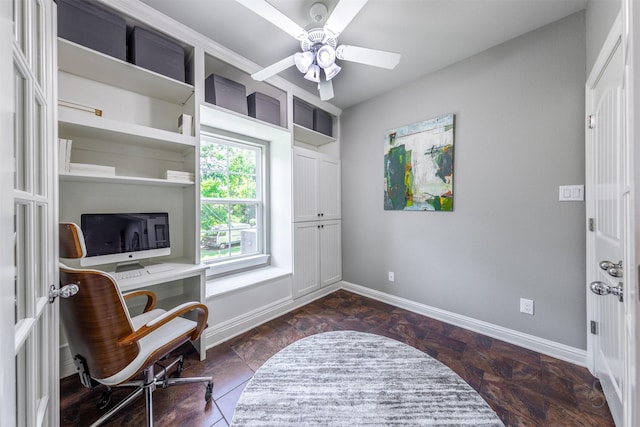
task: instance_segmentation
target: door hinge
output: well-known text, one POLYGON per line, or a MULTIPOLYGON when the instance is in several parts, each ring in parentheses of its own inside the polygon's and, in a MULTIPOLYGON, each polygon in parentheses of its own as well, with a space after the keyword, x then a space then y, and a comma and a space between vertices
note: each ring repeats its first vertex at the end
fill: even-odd
POLYGON ((593 115, 588 115, 587 118, 587 125, 588 129, 593 129, 595 126, 595 116, 593 115))
POLYGON ((591 320, 590 323, 590 333, 596 335, 597 333, 597 323, 595 321, 591 320))
POLYGON ((595 231, 595 222, 594 218, 589 218, 588 221, 588 228, 591 232, 595 231))

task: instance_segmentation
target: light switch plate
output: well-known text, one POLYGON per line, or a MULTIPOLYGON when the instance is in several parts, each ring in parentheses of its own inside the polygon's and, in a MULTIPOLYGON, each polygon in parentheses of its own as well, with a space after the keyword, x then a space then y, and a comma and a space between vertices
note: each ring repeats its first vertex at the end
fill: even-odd
POLYGON ((560 185, 559 188, 559 201, 584 201, 584 185, 560 185))

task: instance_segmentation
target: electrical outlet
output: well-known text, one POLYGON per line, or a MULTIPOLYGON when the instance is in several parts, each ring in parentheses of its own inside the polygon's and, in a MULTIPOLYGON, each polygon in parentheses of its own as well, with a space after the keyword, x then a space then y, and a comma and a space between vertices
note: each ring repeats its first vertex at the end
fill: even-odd
POLYGON ((534 301, 529 299, 521 298, 520 299, 520 312, 531 315, 535 314, 534 313, 534 301))
POLYGON ((389 282, 393 282, 395 281, 395 277, 394 272, 390 271, 388 273, 388 280, 389 282))

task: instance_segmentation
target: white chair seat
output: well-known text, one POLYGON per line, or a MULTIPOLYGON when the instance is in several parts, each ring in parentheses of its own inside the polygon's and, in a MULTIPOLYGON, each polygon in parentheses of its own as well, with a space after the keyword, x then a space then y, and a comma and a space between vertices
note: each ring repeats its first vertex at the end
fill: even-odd
MULTIPOLYGON (((116 385, 125 381, 144 367, 144 363, 147 359, 156 349, 173 340, 195 329, 197 325, 196 322, 181 317, 177 317, 148 335, 139 340, 140 351, 136 358, 124 369, 108 378, 95 378, 102 383, 109 386, 116 385)), ((162 309, 155 309, 131 318, 132 324, 136 330, 150 321, 164 314, 166 311, 162 309)))

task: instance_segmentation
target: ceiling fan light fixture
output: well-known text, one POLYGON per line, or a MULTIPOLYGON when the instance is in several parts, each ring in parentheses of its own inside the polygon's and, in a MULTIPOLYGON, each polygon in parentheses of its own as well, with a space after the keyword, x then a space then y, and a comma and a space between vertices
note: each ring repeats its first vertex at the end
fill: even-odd
POLYGON ((325 69, 329 67, 334 64, 336 58, 336 54, 335 49, 331 46, 326 44, 319 48, 316 54, 316 58, 317 64, 321 67, 325 69))
POLYGON ((317 2, 313 4, 312 5, 310 9, 310 16, 313 20, 315 22, 321 22, 326 18, 328 11, 327 6, 321 2, 317 2))
POLYGON ((295 64, 298 69, 301 73, 307 73, 311 65, 313 64, 314 58, 313 52, 308 51, 304 52, 299 52, 295 54, 294 58, 295 64))
POLYGON ((309 68, 308 72, 305 74, 304 78, 311 81, 318 83, 320 82, 320 68, 317 64, 312 64, 309 68))
POLYGON ((324 68, 325 75, 327 81, 331 80, 334 77, 341 71, 341 67, 334 63, 328 67, 324 68))

